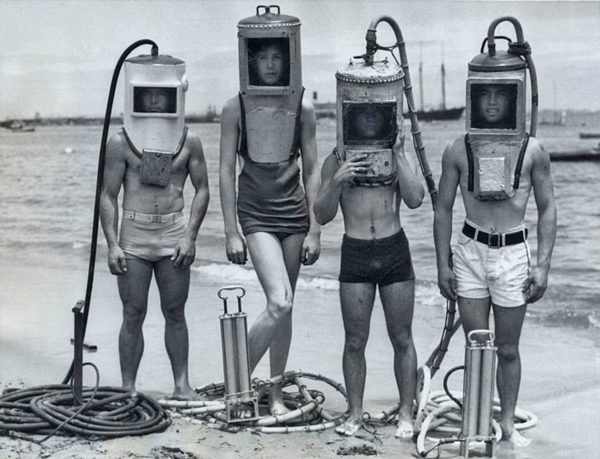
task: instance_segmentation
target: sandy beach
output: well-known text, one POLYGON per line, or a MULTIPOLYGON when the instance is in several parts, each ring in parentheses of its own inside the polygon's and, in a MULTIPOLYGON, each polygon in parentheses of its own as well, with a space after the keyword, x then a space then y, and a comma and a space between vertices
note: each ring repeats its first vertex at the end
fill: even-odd
MULTIPOLYGON (((539 416, 539 424, 524 434, 534 440, 528 448, 515 452, 501 442, 496 456, 510 458, 597 458, 595 441, 600 425, 600 352, 591 337, 581 336, 574 330, 547 327, 526 320, 521 346, 523 371, 519 406, 539 416)), ((343 439, 332 430, 319 433, 259 434, 251 432, 227 433, 176 416, 165 433, 103 441, 53 437, 42 446, 10 436, 0 436, 0 455, 4 458, 163 458, 222 457, 226 458, 317 457, 335 457, 356 447, 364 454, 376 452, 379 457, 416 457, 415 443, 403 443, 393 437, 394 426, 378 427, 376 436, 364 431, 360 438, 343 439)), ((25 267, 3 260, 0 265, 0 276, 9 288, 1 289, 0 387, 28 387, 60 382, 71 361, 72 306, 85 292, 86 271, 61 264, 25 267)), ((310 288, 310 282, 301 283, 296 296, 293 339, 288 368, 323 374, 337 381, 343 381, 341 366, 343 333, 336 289, 310 288)), ((215 293, 225 283, 223 279, 194 272, 187 313, 190 336, 190 381, 196 387, 223 380, 218 317, 222 307, 215 293)), ((84 361, 91 361, 100 368, 102 386, 120 384, 117 339, 120 322, 120 309, 115 280, 107 271, 102 260, 98 267, 86 341, 98 345, 98 352, 84 354, 84 361)), ((397 397, 392 370, 392 350, 388 340, 380 304, 377 299, 367 353, 368 372, 364 408, 373 413, 392 407, 397 397)), ((138 390, 156 397, 169 395, 172 387, 170 366, 163 343, 163 320, 158 307, 157 289, 153 283, 145 326, 145 350, 138 376, 138 390)), ((418 288, 414 324, 414 336, 420 363, 424 361, 438 342, 443 319, 443 305, 419 301, 431 295, 423 288, 418 288)), ((251 323, 263 306, 263 295, 250 270, 231 267, 226 283, 240 283, 248 290, 243 304, 251 323)), ((462 363, 464 339, 458 334, 452 341, 449 352, 433 382, 433 390, 439 390, 445 370, 462 363)), ((339 396, 324 404, 331 409, 344 409, 343 399, 339 396)), ((458 457, 457 446, 445 446, 441 457, 458 457)), ((262 361, 254 375, 264 378, 268 377, 268 366, 262 361)), ((451 388, 461 390, 461 379, 458 375, 451 388)), ((84 373, 85 383, 92 381, 93 374, 84 373)))
MULTIPOLYGON (((0 271, 0 389, 55 384, 62 381, 72 359, 72 306, 85 296, 97 142, 99 128, 39 128, 30 139, 4 133, 1 140, 11 146, 7 151, 4 187, 6 215, 2 223, 0 271), (46 165, 44 173, 32 174, 23 158, 23 150, 46 165), (58 146, 66 143, 78 146, 82 153, 65 158, 58 146)), ((598 214, 580 211, 580 202, 592 198, 598 168, 566 165, 554 169, 561 218, 549 286, 544 298, 530 307, 521 342, 523 369, 519 406, 539 416, 538 425, 524 434, 534 440, 531 446, 517 453, 501 444, 497 457, 534 458, 597 458, 595 438, 600 430, 600 360, 597 311, 598 281, 597 244, 587 230, 598 214), (573 186, 572 176, 578 177, 582 186, 573 186)), ((42 446, 5 436, 0 437, 0 458, 43 457, 71 458, 174 457, 279 457, 285 449, 290 457, 334 457, 357 446, 362 453, 376 452, 381 457, 412 457, 417 453, 414 444, 396 441, 393 426, 377 427, 377 434, 349 440, 340 438, 333 430, 312 434, 257 435, 247 431, 229 435, 178 417, 166 432, 143 437, 97 442, 68 438, 52 438, 42 446), (180 456, 164 448, 181 448, 180 456)), ((241 268, 225 263, 217 177, 210 178, 212 203, 199 235, 187 313, 190 341, 190 382, 197 388, 223 379, 219 325, 222 304, 215 294, 222 285, 241 284, 248 290, 243 304, 251 324, 264 307, 264 297, 251 267, 241 268)), ((343 223, 340 215, 322 231, 322 256, 313 267, 303 268, 296 295, 293 338, 288 367, 321 374, 343 383, 341 360, 343 333, 336 280, 343 223)), ((431 239, 431 208, 426 204, 418 210, 403 213, 403 225, 410 241, 417 280, 413 333, 420 364, 426 360, 439 341, 444 321, 444 303, 438 292, 431 239)), ((84 358, 100 367, 100 385, 120 385, 117 339, 121 320, 121 308, 115 278, 107 272, 105 242, 100 234, 97 268, 86 342, 99 346, 96 353, 85 353, 84 358)), ((373 314, 367 354, 368 370, 364 409, 372 413, 393 407, 398 396, 392 370, 392 352, 378 299, 373 314)), ((159 308, 157 288, 153 283, 145 326, 145 350, 138 376, 138 390, 157 398, 170 395, 172 388, 171 369, 163 343, 164 322, 159 308)), ((431 389, 441 390, 444 373, 463 362, 464 338, 458 332, 431 389)), ((205 141, 209 170, 217 171, 218 129, 208 124, 193 126, 205 141)), ((444 140, 463 129, 459 122, 428 129, 433 151, 440 153, 444 140)), ((325 156, 334 138, 334 123, 320 125, 320 150, 325 156)), ((346 408, 340 395, 327 398, 325 408, 335 411, 346 408)), ((441 457, 457 457, 458 446, 444 446, 441 457)), ((254 375, 263 379, 269 376, 267 363, 262 362, 254 375)), ((535 216, 530 216, 531 246, 535 257, 535 216)), ((462 391, 460 372, 450 380, 453 391, 462 391)), ((91 386, 94 376, 86 367, 84 383, 91 386)), ((433 169, 439 168, 439 155, 431 159, 433 169)), ((563 131, 549 131, 547 136, 562 137, 563 131)))

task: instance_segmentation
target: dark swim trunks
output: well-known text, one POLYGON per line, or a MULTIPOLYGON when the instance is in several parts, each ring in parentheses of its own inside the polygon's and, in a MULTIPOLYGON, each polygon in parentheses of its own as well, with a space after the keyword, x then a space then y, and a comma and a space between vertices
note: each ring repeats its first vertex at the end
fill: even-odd
POLYGON ((341 261, 339 281, 349 283, 371 283, 383 286, 398 282, 402 282, 415 279, 408 241, 402 228, 398 233, 388 237, 373 240, 357 239, 344 235, 341 250, 341 261))
POLYGON ((308 207, 304 191, 300 183, 299 167, 295 158, 276 163, 256 163, 245 157, 243 168, 238 179, 238 195, 237 206, 239 222, 244 235, 260 232, 276 233, 280 239, 285 235, 308 232, 309 226, 309 220, 308 207))

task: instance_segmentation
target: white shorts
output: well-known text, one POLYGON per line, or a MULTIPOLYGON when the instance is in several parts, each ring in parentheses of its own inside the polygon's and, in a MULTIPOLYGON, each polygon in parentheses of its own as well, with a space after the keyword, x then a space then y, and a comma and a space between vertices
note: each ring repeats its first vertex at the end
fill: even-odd
MULTIPOLYGON (((453 255, 453 269, 457 283, 457 293, 460 297, 472 299, 480 299, 490 297, 493 304, 505 307, 517 307, 526 303, 522 285, 529 275, 530 254, 527 242, 497 248, 475 241, 461 232, 458 243, 453 255)), ((467 221, 471 226, 481 230, 481 228, 471 222, 467 221)))

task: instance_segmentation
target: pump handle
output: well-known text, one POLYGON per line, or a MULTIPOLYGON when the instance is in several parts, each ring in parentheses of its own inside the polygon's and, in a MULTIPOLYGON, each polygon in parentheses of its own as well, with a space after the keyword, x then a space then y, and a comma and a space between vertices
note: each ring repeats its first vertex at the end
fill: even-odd
POLYGON ((261 16, 259 12, 260 8, 264 9, 264 13, 262 14, 270 14, 271 12, 271 8, 275 8, 278 10, 277 11, 276 15, 279 16, 280 14, 280 9, 279 5, 258 5, 256 8, 256 16, 261 16))
POLYGON ((83 309, 85 305, 85 301, 83 300, 78 300, 72 309, 72 312, 76 314, 81 314, 83 313, 83 309))
POLYGON ((469 332, 467 337, 470 344, 472 345, 493 344, 495 338, 495 334, 491 330, 481 329, 477 329, 469 332))
POLYGON ((225 286, 218 290, 218 297, 223 300, 227 300, 229 296, 224 296, 223 297, 222 292, 226 291, 230 291, 241 290, 241 295, 235 295, 238 299, 244 297, 246 292, 245 289, 241 286, 236 285, 233 285, 229 286, 225 286))

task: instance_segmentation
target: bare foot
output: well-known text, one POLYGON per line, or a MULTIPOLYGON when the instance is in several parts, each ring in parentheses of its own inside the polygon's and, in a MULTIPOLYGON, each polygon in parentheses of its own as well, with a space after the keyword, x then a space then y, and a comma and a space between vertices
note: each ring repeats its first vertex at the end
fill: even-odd
POLYGON ((414 435, 413 423, 410 419, 400 418, 397 424, 397 428, 395 433, 395 437, 400 439, 407 440, 411 440, 414 435))
POLYGON ((509 437, 505 436, 504 435, 503 440, 509 441, 511 443, 516 447, 526 447, 531 443, 531 439, 526 438, 519 434, 517 430, 513 430, 512 435, 511 433, 509 437))
POLYGON ((122 389, 133 394, 136 393, 136 389, 134 384, 131 385, 127 384, 123 384, 122 387, 122 389))
POLYGON ((335 431, 340 434, 346 436, 354 436, 356 433, 362 426, 360 419, 356 419, 350 418, 346 422, 335 428, 335 431))
POLYGON ((129 396, 134 399, 138 397, 137 390, 136 392, 135 386, 122 386, 122 390, 123 389, 128 392, 129 392, 129 396))
POLYGON ((285 405, 282 401, 277 400, 270 402, 270 408, 269 406, 270 413, 274 416, 281 416, 289 412, 290 411, 285 405))

